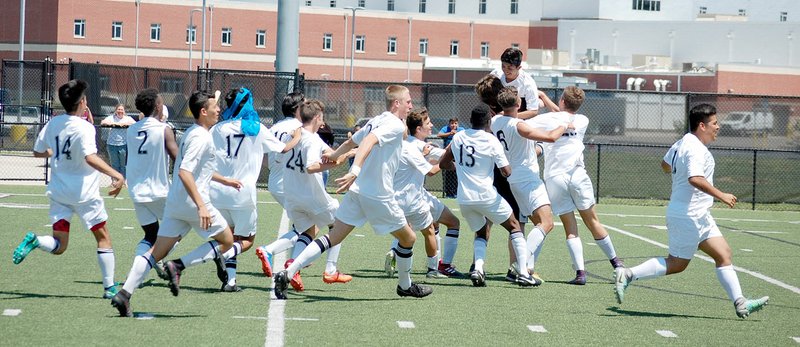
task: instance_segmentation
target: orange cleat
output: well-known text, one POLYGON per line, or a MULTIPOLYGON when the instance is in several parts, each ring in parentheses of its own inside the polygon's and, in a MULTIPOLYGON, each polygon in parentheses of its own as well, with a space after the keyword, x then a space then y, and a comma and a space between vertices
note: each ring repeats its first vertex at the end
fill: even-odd
POLYGON ((341 283, 347 283, 351 281, 353 277, 351 275, 345 274, 338 271, 332 274, 326 273, 328 272, 323 272, 323 282, 328 284, 341 283))
MULTIPOLYGON (((295 290, 296 291, 300 292, 304 290, 304 286, 300 275, 300 271, 297 271, 290 281, 290 284, 295 290)), ((289 259, 284 264, 285 268, 288 268, 294 261, 294 259, 289 259)))
POLYGON ((268 277, 272 277, 273 271, 272 272, 271 262, 272 258, 271 254, 265 251, 260 247, 256 249, 256 254, 261 263, 263 274, 268 277))

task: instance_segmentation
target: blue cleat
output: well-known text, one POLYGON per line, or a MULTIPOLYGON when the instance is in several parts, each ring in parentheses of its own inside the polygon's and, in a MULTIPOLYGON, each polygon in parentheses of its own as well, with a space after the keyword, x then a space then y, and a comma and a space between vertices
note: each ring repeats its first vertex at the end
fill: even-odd
POLYGON ((23 240, 15 250, 12 259, 14 264, 18 264, 22 262, 25 258, 31 251, 39 246, 38 240, 36 236, 33 232, 28 232, 25 236, 23 240))
POLYGON ((738 298, 735 302, 735 307, 737 316, 744 319, 748 317, 752 313, 761 310, 765 306, 766 306, 769 300, 769 296, 765 296, 758 299, 747 299, 743 297, 738 298))
POLYGON ((624 298, 624 293, 626 289, 632 280, 632 273, 630 269, 622 267, 615 269, 615 291, 617 302, 622 305, 624 298))

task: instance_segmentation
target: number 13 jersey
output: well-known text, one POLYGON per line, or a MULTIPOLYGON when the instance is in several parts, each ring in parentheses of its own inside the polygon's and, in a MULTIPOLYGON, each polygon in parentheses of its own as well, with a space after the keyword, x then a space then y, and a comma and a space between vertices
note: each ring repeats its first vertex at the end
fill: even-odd
POLYGON ((490 133, 483 130, 469 129, 455 134, 450 145, 458 177, 457 203, 462 204, 472 204, 492 201, 497 197, 497 192, 493 186, 493 166, 504 167, 509 165, 502 146, 498 139, 490 133))

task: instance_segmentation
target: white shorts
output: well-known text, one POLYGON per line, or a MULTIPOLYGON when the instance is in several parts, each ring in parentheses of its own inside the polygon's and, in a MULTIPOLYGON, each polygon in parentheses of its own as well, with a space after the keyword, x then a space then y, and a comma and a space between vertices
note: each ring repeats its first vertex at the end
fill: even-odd
POLYGON ((666 220, 667 222, 669 246, 669 254, 675 257, 686 259, 691 259, 697 250, 700 243, 709 238, 714 237, 722 237, 721 233, 709 211, 704 214, 699 216, 667 216, 666 220))
POLYGON ((498 194, 495 200, 486 202, 482 202, 475 204, 460 204, 462 217, 467 220, 471 230, 475 232, 479 231, 486 223, 487 218, 495 224, 500 224, 512 217, 513 211, 508 203, 498 194))
POLYGON ((596 202, 592 183, 590 178, 583 167, 577 167, 570 172, 551 177, 546 180, 546 190, 551 202, 553 213, 558 216, 577 210, 582 211, 591 208, 596 202))
POLYGON ((539 178, 535 178, 534 180, 509 184, 512 193, 519 207, 520 212, 520 216, 531 216, 535 210, 542 206, 549 205, 550 201, 548 197, 548 193, 543 182, 539 178))
POLYGON ((424 208, 418 208, 414 211, 405 212, 405 218, 409 225, 413 231, 420 231, 429 226, 434 222, 434 220, 431 214, 428 204, 424 204, 424 208))
POLYGON ((375 233, 379 235, 385 235, 400 229, 406 224, 403 211, 400 208, 396 200, 392 199, 387 201, 383 201, 362 196, 355 192, 349 191, 343 198, 341 203, 335 215, 336 218, 345 223, 356 227, 360 227, 369 221, 375 233))
POLYGON ((443 212, 445 208, 445 206, 441 201, 426 190, 424 190, 423 193, 430 207, 430 213, 434 221, 438 221, 440 219, 443 212))
POLYGON ((199 218, 195 212, 195 216, 177 215, 166 215, 159 227, 158 236, 169 237, 183 237, 193 228, 198 235, 205 239, 213 237, 222 232, 229 226, 218 210, 212 204, 206 204, 206 207, 211 217, 211 224, 208 229, 204 230, 201 228, 199 218))
POLYGON ((233 235, 247 238, 255 235, 257 230, 257 209, 254 207, 249 207, 245 209, 220 209, 218 210, 229 226, 233 227, 233 235))
POLYGON ((328 226, 333 224, 335 219, 334 215, 339 207, 338 201, 334 200, 328 205, 327 209, 317 213, 313 213, 302 206, 290 203, 286 211, 289 218, 294 222, 295 230, 302 233, 315 225, 319 227, 322 230, 327 230, 328 226))
POLYGON ((285 209, 286 207, 286 201, 285 197, 283 193, 278 193, 270 191, 270 192, 274 199, 278 202, 281 207, 285 209))
POLYGON ((52 224, 62 219, 69 222, 73 214, 77 214, 83 223, 87 230, 91 230, 92 227, 107 220, 108 216, 104 206, 104 202, 102 198, 98 197, 79 204, 63 204, 52 199, 50 201, 50 206, 49 215, 52 224))
POLYGON ((163 214, 165 206, 166 198, 163 198, 148 202, 133 202, 135 212, 139 225, 143 226, 151 224, 163 219, 163 214))

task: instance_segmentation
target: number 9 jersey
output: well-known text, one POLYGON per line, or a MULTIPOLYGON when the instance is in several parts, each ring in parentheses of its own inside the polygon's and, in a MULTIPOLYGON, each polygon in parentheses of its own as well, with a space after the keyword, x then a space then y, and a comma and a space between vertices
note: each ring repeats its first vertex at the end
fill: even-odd
POLYGON ((166 198, 169 189, 168 168, 169 163, 165 146, 165 131, 171 131, 167 124, 160 121, 153 117, 143 117, 145 118, 135 123, 128 128, 126 133, 127 143, 127 162, 126 169, 128 189, 131 200, 138 203, 150 202, 166 198))

